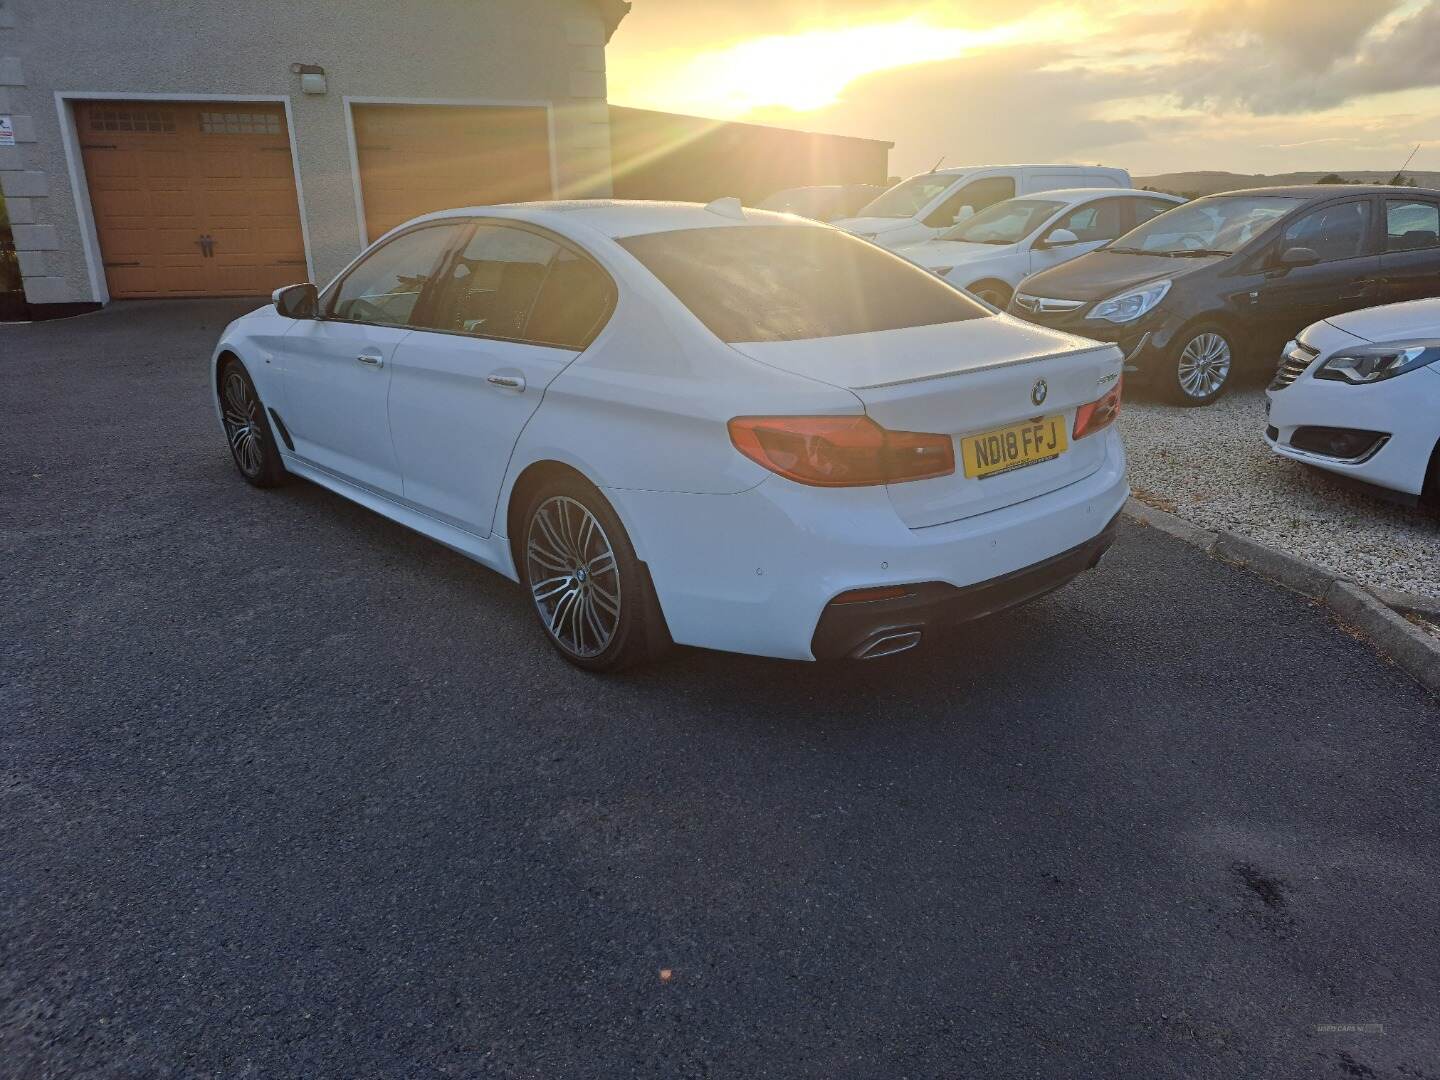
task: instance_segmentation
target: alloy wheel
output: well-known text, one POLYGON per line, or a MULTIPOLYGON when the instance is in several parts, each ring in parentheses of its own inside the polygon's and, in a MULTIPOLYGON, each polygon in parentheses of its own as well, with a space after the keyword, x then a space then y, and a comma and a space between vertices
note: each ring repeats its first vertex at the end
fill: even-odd
POLYGON ((533 513, 526 540, 527 579, 538 611, 551 636, 562 649, 578 658, 598 657, 610 644, 619 628, 621 609, 621 589, 615 552, 600 522, 588 508, 574 498, 556 495, 544 501, 533 513))
POLYGON ((1196 336, 1187 344, 1181 355, 1178 365, 1178 379, 1181 390, 1190 398, 1199 400, 1211 397, 1219 391, 1227 379, 1232 365, 1232 352, 1228 341, 1218 333, 1206 332, 1196 336))
POLYGON ((232 370, 225 377, 222 394, 222 417, 227 437, 237 464, 246 477, 254 479, 260 475, 264 464, 264 448, 259 416, 259 405, 247 381, 239 371, 232 370))

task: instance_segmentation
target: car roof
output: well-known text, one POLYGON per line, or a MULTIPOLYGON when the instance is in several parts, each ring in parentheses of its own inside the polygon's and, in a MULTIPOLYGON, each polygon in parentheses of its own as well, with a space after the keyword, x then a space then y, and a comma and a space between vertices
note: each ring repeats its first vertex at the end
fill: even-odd
POLYGON ((1125 171, 1117 167, 1079 164, 1073 163, 1022 163, 1020 164, 978 164, 947 167, 919 175, 957 175, 984 169, 1018 170, 1023 169, 1036 169, 1078 171, 1097 171, 1109 173, 1117 173, 1125 171))
POLYGON ((712 210, 698 203, 603 199, 590 200, 563 200, 455 208, 430 214, 415 220, 424 221, 482 216, 513 219, 551 227, 562 233, 569 232, 569 225, 580 225, 614 239, 652 233, 727 226, 770 225, 801 227, 822 227, 812 220, 786 214, 745 207, 742 219, 712 210))
POLYGON ((1156 197, 1166 200, 1187 201, 1180 197, 1167 193, 1128 188, 1097 187, 1095 188, 1074 188, 1045 190, 1028 193, 1007 201, 1036 200, 1053 200, 1058 199, 1068 202, 1078 202, 1100 197, 1156 197))
POLYGON ((1324 185, 1310 184, 1243 189, 1215 193, 1204 198, 1211 198, 1233 196, 1266 196, 1299 198, 1311 201, 1332 197, 1360 195, 1396 194, 1422 195, 1433 198, 1440 197, 1440 190, 1406 186, 1350 184, 1340 185, 1324 185))

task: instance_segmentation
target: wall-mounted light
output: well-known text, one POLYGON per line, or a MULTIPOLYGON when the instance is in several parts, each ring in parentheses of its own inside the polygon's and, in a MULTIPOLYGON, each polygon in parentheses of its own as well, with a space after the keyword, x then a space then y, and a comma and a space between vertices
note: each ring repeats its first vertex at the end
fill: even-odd
POLYGON ((323 96, 327 91, 327 83, 325 71, 321 66, 309 64, 296 63, 291 65, 292 72, 300 76, 302 93, 323 96))

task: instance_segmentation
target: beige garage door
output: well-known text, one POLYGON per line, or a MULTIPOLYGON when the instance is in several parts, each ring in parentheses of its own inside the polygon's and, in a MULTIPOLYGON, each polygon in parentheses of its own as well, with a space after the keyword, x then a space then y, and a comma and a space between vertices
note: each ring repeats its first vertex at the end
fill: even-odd
POLYGON ((506 107, 358 105, 354 109, 356 147, 369 240, 373 240, 400 223, 424 213, 461 206, 553 198, 547 109, 543 107, 506 107))
POLYGON ((114 298, 261 295, 306 277, 306 262, 285 114, 279 103, 228 103, 108 102, 79 103, 76 113, 83 158, 110 294, 114 298))

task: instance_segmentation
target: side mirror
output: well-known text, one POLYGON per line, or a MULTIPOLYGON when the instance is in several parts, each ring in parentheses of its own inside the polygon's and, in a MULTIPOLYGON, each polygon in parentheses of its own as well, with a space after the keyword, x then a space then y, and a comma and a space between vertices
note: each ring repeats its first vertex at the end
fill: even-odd
POLYGON ((1063 228, 1058 228, 1046 235, 1044 243, 1046 247, 1053 247, 1064 246, 1079 243, 1081 239, 1073 231, 1063 228))
POLYGON ((1292 247, 1284 250, 1279 255, 1278 264, 1283 267, 1289 269, 1311 266, 1318 264, 1321 260, 1317 252, 1310 248, 1304 247, 1292 247))
POLYGON ((282 316, 293 319, 312 319, 316 317, 318 306, 318 291, 314 284, 307 282, 280 288, 274 291, 272 298, 277 312, 282 316))
POLYGON ((976 212, 971 205, 967 204, 959 209, 955 214, 953 220, 956 225, 965 222, 975 215, 976 212))

